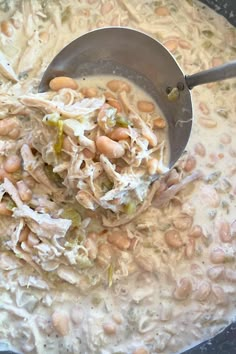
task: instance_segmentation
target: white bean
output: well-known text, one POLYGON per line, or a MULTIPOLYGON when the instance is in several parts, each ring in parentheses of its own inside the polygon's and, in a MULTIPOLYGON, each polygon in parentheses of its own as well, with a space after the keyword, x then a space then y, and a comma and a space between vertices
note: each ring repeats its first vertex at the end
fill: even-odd
POLYGON ((172 230, 167 231, 164 235, 165 240, 168 246, 172 248, 179 248, 183 246, 183 242, 180 236, 180 233, 176 230, 172 229, 172 230))
POLYGON ((130 244, 130 241, 127 237, 127 235, 123 235, 121 231, 112 231, 108 236, 108 241, 115 246, 121 250, 125 250, 129 248, 130 244))
POLYGON ((193 219, 191 216, 182 214, 182 216, 180 213, 180 215, 176 217, 177 218, 173 220, 173 224, 175 228, 182 231, 190 229, 192 225, 193 219))
POLYGON ((58 91, 63 88, 69 88, 74 90, 78 89, 78 85, 76 81, 69 77, 63 76, 59 77, 56 77, 50 81, 49 85, 50 89, 54 91, 58 91))
POLYGON ((185 277, 181 279, 177 285, 173 294, 175 299, 179 300, 183 300, 190 296, 190 295, 192 291, 192 285, 191 280, 185 277))
POLYGON ((152 272, 156 269, 156 265, 155 260, 151 257, 147 258, 149 257, 144 256, 146 255, 139 254, 135 257, 135 260, 139 267, 146 272, 152 272))
POLYGON ((210 112, 208 107, 206 103, 202 102, 200 102, 199 107, 199 108, 204 115, 209 115, 210 112))
POLYGON ((187 216, 193 217, 195 213, 195 208, 190 202, 186 202, 182 204, 181 212, 184 214, 189 215, 187 216))
POLYGON ((21 22, 18 20, 14 18, 11 18, 11 22, 16 29, 19 29, 21 26, 21 22))
POLYGON ((65 336, 69 334, 70 327, 69 326, 69 317, 67 313, 63 311, 57 310, 52 314, 52 322, 54 327, 60 336, 65 336))
POLYGON ((116 334, 116 326, 112 323, 104 323, 103 325, 103 329, 105 333, 105 334, 109 335, 113 335, 116 334))
POLYGON ((212 280, 217 280, 223 277, 224 273, 224 266, 214 266, 210 268, 207 271, 207 276, 212 280))
POLYGON ((170 13, 167 7, 163 6, 159 6, 161 7, 157 7, 155 10, 155 13, 159 16, 166 16, 170 15, 170 13))
POLYGON ((220 223, 219 232, 219 237, 222 242, 227 243, 228 243, 232 242, 232 238, 230 224, 228 222, 224 221, 220 223))
POLYGON ((169 40, 168 40, 163 43, 166 48, 171 52, 177 51, 176 50, 178 47, 178 41, 175 39, 171 39, 169 40))
POLYGON ((199 143, 196 144, 194 148, 196 154, 202 157, 204 157, 206 154, 206 150, 203 144, 199 142, 199 143))
POLYGON ((39 33, 39 38, 41 42, 46 43, 47 43, 49 39, 49 36, 48 32, 44 31, 43 31, 39 33))
POLYGON ((190 231, 188 235, 189 237, 198 238, 202 236, 203 236, 203 231, 201 226, 199 225, 194 225, 190 231))
POLYGON ((203 270, 200 265, 199 265, 196 263, 192 263, 190 267, 191 269, 191 274, 198 276, 203 276, 203 270))
POLYGON ((230 281, 230 282, 234 282, 235 284, 236 280, 236 271, 231 269, 226 269, 225 272, 226 279, 230 281))
POLYGON ((149 354, 149 351, 143 347, 139 347, 141 348, 137 348, 131 353, 134 354, 149 354))
POLYGON ((10 216, 12 215, 12 211, 7 208, 7 202, 2 201, 1 203, 0 201, 0 215, 5 216, 10 216))
POLYGON ((190 238, 185 247, 185 252, 186 258, 190 259, 193 258, 195 251, 195 240, 191 238, 190 238))
POLYGON ((71 313, 71 319, 74 324, 79 325, 81 324, 84 318, 84 311, 82 307, 77 305, 76 306, 72 308, 71 313))
POLYGON ((129 139, 130 135, 129 130, 126 128, 118 127, 120 128, 116 128, 111 132, 110 137, 112 140, 116 141, 125 140, 129 139))
POLYGON ((97 89, 93 87, 87 88, 83 87, 85 88, 83 88, 80 90, 82 94, 86 97, 91 98, 96 97, 98 95, 98 91, 97 89))
POLYGON ((155 107, 153 103, 149 101, 141 100, 137 102, 137 106, 139 111, 147 113, 150 113, 154 111, 155 107))
POLYGON ((8 137, 11 139, 16 140, 19 136, 21 132, 20 127, 17 127, 13 129, 8 133, 8 137))
POLYGON ((179 42, 179 46, 184 49, 191 49, 192 47, 191 43, 190 43, 185 40, 180 39, 179 42))
POLYGON ((125 150, 122 145, 117 142, 116 142, 105 136, 99 136, 96 140, 96 145, 99 152, 105 155, 109 158, 118 158, 122 157, 125 153, 125 150))
POLYGON ((217 125, 217 121, 214 120, 210 118, 204 117, 200 117, 199 120, 198 119, 200 125, 206 128, 215 128, 217 125))
POLYGON ((191 172, 196 166, 196 160, 194 156, 190 155, 187 158, 186 162, 185 160, 184 168, 183 166, 184 171, 189 172, 191 172))
POLYGON ((210 259, 212 263, 217 264, 224 263, 226 259, 226 256, 224 250, 220 248, 215 248, 217 249, 213 249, 210 255, 210 259))
POLYGON ((163 118, 159 117, 158 117, 154 119, 153 122, 153 126, 158 129, 164 129, 166 126, 166 122, 163 118))
POLYGON ((4 169, 9 173, 13 173, 19 170, 21 166, 21 159, 20 157, 16 155, 13 155, 8 157, 4 164, 4 169))
POLYGON ((114 79, 115 80, 112 80, 107 83, 107 87, 112 91, 115 92, 126 91, 128 94, 131 90, 131 86, 126 82, 122 80, 118 80, 114 79))
POLYGON ((29 189, 30 189, 34 188, 36 183, 34 179, 30 175, 26 175, 25 178, 23 175, 24 181, 24 182, 29 189))
POLYGON ((223 289, 223 288, 217 285, 213 285, 212 287, 212 291, 215 296, 216 300, 216 304, 221 305, 226 305, 228 302, 228 298, 223 289))
POLYGON ((230 135, 226 133, 223 133, 220 138, 220 142, 223 144, 227 145, 231 143, 232 139, 230 135))
POLYGON ((15 180, 12 175, 6 172, 4 168, 0 168, 0 181, 4 181, 5 178, 7 178, 14 183, 15 181, 15 180))
POLYGON ((13 28, 10 22, 8 21, 2 21, 1 26, 1 31, 5 36, 10 37, 12 36, 14 32, 13 29, 13 28))
POLYGON ((13 131, 13 129, 19 128, 19 125, 15 119, 11 118, 7 119, 0 120, 0 134, 1 136, 5 136, 9 134, 10 134, 11 131, 13 131))
POLYGON ((119 313, 117 312, 112 315, 112 318, 119 326, 123 321, 124 320, 122 315, 119 313))
POLYGON ((115 108, 116 108, 117 112, 121 112, 122 110, 122 106, 120 102, 110 93, 106 93, 106 102, 111 106, 115 108))
POLYGON ((22 201, 27 202, 31 200, 32 198, 32 192, 30 188, 29 190, 29 188, 24 181, 23 182, 22 180, 17 182, 17 186, 20 197, 22 201))
POLYGON ((199 301, 205 301, 208 297, 210 295, 211 289, 211 284, 209 282, 205 281, 204 281, 200 283, 198 288, 195 293, 195 299, 199 301))
POLYGON ((101 8, 101 12, 102 16, 104 16, 108 14, 113 8, 113 6, 111 2, 107 2, 103 4, 102 4, 101 8))

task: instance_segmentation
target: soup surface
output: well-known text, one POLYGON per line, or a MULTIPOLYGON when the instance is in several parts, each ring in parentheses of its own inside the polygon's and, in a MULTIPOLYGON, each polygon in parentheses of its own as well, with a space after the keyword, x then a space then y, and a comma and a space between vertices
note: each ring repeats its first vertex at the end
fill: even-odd
MULTIPOLYGON (((192 91, 195 113, 193 131, 185 153, 174 169, 146 189, 147 196, 133 191, 129 200, 121 203, 119 199, 110 205, 120 205, 117 210, 101 207, 94 198, 94 184, 104 188, 98 199, 114 187, 110 178, 100 181, 100 155, 104 155, 102 170, 107 173, 106 162, 112 176, 119 179, 125 167, 122 162, 102 151, 94 158, 87 130, 82 128, 88 117, 95 126, 96 138, 107 129, 128 128, 124 99, 121 92, 114 92, 107 83, 121 78, 89 78, 77 80, 78 87, 50 91, 44 94, 37 94, 40 79, 50 61, 69 42, 91 29, 106 26, 127 26, 141 30, 160 40, 174 55, 185 72, 189 74, 235 59, 236 49, 236 31, 226 20, 196 1, 165 0, 161 1, 86 0, 33 1, 1 1, 0 66, 1 79, 0 94, 1 109, 0 119, 0 341, 9 343, 23 353, 129 354, 178 353, 214 335, 235 319, 236 270, 235 254, 236 220, 236 179, 235 158, 236 110, 235 79, 197 87, 192 91), (111 111, 111 127, 105 127, 103 118, 98 125, 98 115, 105 103, 111 111), (75 109, 79 110, 79 128, 65 121, 78 119, 75 109), (91 195, 76 199, 79 192, 89 191, 91 195), (117 117, 120 102, 124 113, 117 117)), ((166 152, 164 166, 168 162, 167 128, 153 127, 155 117, 164 118, 158 108, 148 112, 138 108, 138 101, 153 101, 133 86, 127 96, 144 123, 154 131, 166 152)), ((141 127, 131 126, 139 136, 138 143, 143 142, 146 155, 134 168, 146 168, 151 158, 161 160, 160 149, 156 152, 141 127)), ((130 130, 128 139, 114 139, 126 152, 132 139, 130 130)))

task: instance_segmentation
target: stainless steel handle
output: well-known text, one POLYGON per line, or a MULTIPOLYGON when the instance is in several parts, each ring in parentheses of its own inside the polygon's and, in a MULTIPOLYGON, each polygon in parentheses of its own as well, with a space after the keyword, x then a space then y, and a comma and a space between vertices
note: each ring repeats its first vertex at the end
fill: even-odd
POLYGON ((208 70, 202 71, 198 73, 191 75, 189 75, 185 77, 188 88, 191 89, 196 86, 199 85, 203 84, 231 78, 236 77, 236 61, 232 61, 232 62, 227 63, 217 67, 212 68, 208 70))

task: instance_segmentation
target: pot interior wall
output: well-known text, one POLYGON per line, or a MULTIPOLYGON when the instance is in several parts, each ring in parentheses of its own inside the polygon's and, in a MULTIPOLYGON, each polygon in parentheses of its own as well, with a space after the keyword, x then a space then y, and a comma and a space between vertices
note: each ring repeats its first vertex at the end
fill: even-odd
MULTIPOLYGON (((206 341, 200 344, 195 347, 188 350, 181 354, 198 354, 202 353, 209 354, 235 354, 236 342, 236 321, 230 325, 223 331, 217 335, 212 339, 206 341)), ((210 7, 218 13, 224 16, 232 25, 236 27, 236 0, 199 0, 203 3, 210 7)))
POLYGON ((207 5, 213 9, 218 13, 222 15, 226 18, 227 18, 230 23, 234 26, 236 27, 236 1, 234 0, 199 0, 203 3, 207 5))

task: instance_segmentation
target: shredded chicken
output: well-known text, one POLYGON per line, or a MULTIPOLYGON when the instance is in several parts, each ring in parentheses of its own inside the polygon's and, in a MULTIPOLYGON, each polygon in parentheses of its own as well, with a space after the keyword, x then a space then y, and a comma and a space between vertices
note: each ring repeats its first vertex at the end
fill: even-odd
POLYGON ((4 56, 2 52, 0 54, 0 73, 7 78, 15 82, 19 81, 18 80, 16 74, 13 69, 9 62, 4 56))
POLYGON ((29 319, 30 315, 25 309, 16 308, 16 307, 12 305, 4 304, 5 305, 0 304, 0 309, 3 311, 7 311, 12 314, 18 317, 22 318, 26 320, 29 319))
POLYGON ((19 196, 19 194, 17 190, 11 181, 9 181, 6 177, 3 184, 2 185, 3 189, 4 187, 5 192, 9 194, 14 202, 15 202, 16 206, 20 208, 21 207, 23 206, 23 203, 19 196))
POLYGON ((121 197, 126 194, 128 190, 134 190, 139 187, 140 183, 145 183, 142 181, 140 182, 139 176, 138 175, 133 173, 132 168, 130 169, 129 173, 120 174, 115 171, 115 167, 109 160, 106 156, 102 155, 101 154, 100 159, 100 160, 104 170, 106 171, 108 177, 113 183, 114 187, 99 199, 102 201, 110 201, 115 199, 121 197))
POLYGON ((193 181, 201 179, 203 175, 201 171, 196 171, 191 174, 192 175, 187 176, 182 180, 179 183, 175 184, 159 194, 157 193, 153 199, 152 201, 152 205, 157 208, 160 208, 164 206, 169 203, 169 201, 187 185, 193 181))
POLYGON ((49 179, 44 171, 43 162, 38 158, 33 155, 31 150, 29 146, 26 144, 24 144, 21 149, 21 154, 23 161, 24 165, 24 169, 39 183, 45 186, 50 195, 52 193, 59 191, 58 190, 49 179))
POLYGON ((116 227, 127 224, 136 218, 140 215, 152 205, 157 208, 162 208, 172 200, 175 196, 178 193, 188 184, 194 181, 202 178, 202 174, 199 170, 193 173, 193 174, 186 177, 179 183, 170 187, 166 190, 158 193, 160 186, 160 180, 153 183, 149 193, 146 199, 142 205, 137 209, 135 213, 129 216, 124 216, 119 218, 118 220, 114 219, 115 220, 107 219, 104 215, 102 219, 103 221, 103 226, 111 228, 116 227))
POLYGON ((5 190, 11 197, 15 203, 17 207, 13 211, 13 217, 22 219, 21 218, 25 219, 27 224, 32 231, 41 238, 45 238, 52 239, 55 235, 59 237, 64 237, 71 225, 71 220, 63 219, 59 218, 54 220, 49 214, 42 214, 38 213, 31 209, 28 205, 24 204, 19 197, 17 190, 13 184, 7 179, 5 178, 3 186, 5 190))
POLYGON ((49 214, 40 214, 34 211, 26 205, 23 205, 19 208, 15 208, 13 214, 14 218, 22 218, 26 219, 26 223, 33 232, 41 238, 46 238, 50 239, 56 235, 63 238, 71 225, 71 220, 61 219, 60 218, 56 219, 51 218, 49 214))
POLYGON ((44 98, 45 94, 36 94, 38 95, 21 96, 20 101, 26 106, 38 108, 43 110, 47 113, 57 112, 61 114, 66 118, 76 118, 79 116, 89 114, 100 108, 104 103, 105 99, 103 97, 99 99, 95 98, 96 99, 85 99, 80 102, 77 102, 71 105, 66 105, 61 102, 50 101, 50 100, 44 98))
POLYGON ((20 102, 31 108, 34 113, 37 107, 35 118, 37 130, 32 139, 32 144, 39 152, 41 156, 33 155, 29 146, 25 144, 20 148, 24 164, 24 168, 40 185, 44 185, 49 193, 59 193, 45 173, 43 163, 45 162, 52 165, 54 171, 60 174, 67 189, 84 208, 95 210, 99 206, 117 213, 123 213, 124 206, 134 202, 138 205, 146 198, 148 190, 153 178, 147 174, 147 162, 155 155, 159 156, 158 170, 164 172, 168 169, 163 163, 165 142, 163 141, 157 146, 158 139, 157 135, 129 101, 127 93, 123 91, 117 94, 124 110, 120 116, 115 108, 106 103, 103 95, 97 98, 85 98, 76 92, 73 96, 69 88, 69 104, 65 104, 63 100, 67 96, 67 91, 64 89, 58 92, 53 92, 24 96, 20 97, 20 102), (112 159, 113 155, 99 150, 104 148, 98 146, 97 138, 104 135, 114 133, 118 123, 127 126, 129 140, 122 138, 115 143, 117 148, 126 152, 118 159, 112 159), (53 155, 53 145, 50 141, 55 141, 55 133, 59 134, 59 125, 62 133, 59 138, 63 139, 62 132, 66 135, 71 147, 70 151, 66 150, 66 154, 71 157, 65 161, 62 155, 53 155), (88 153, 84 154, 86 150, 90 153, 92 157, 87 157, 88 153), (42 116, 42 111, 48 113, 42 116), (97 162, 98 158, 100 162, 99 167, 97 162))
POLYGON ((141 18, 140 17, 133 6, 125 1, 126 0, 119 0, 119 1, 125 8, 129 13, 130 17, 134 19, 137 23, 140 23, 141 22, 141 18))

